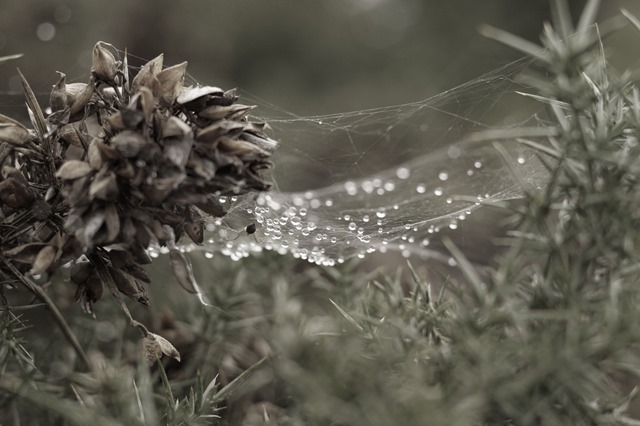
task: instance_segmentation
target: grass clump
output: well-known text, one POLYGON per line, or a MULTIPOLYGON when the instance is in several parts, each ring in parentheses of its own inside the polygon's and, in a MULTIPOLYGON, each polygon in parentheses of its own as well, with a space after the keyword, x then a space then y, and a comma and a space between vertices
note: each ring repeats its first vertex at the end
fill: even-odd
MULTIPOLYGON (((622 389, 619 378, 636 378, 640 372, 637 346, 640 341, 639 225, 640 219, 640 96, 631 73, 619 75, 609 68, 603 55, 603 38, 621 25, 618 19, 596 27, 593 22, 598 1, 589 1, 575 28, 564 1, 553 2, 554 23, 545 27, 541 47, 489 27, 483 32, 531 56, 534 61, 524 78, 547 111, 545 137, 514 140, 535 150, 550 174, 544 188, 535 192, 524 188, 524 202, 512 212, 514 227, 507 239, 508 248, 491 270, 478 271, 450 241, 444 241, 463 276, 430 286, 411 265, 394 277, 363 273, 356 262, 334 267, 316 267, 294 259, 267 253, 236 264, 217 258, 200 262, 193 254, 196 276, 216 275, 216 282, 203 285, 213 307, 199 307, 196 300, 180 297, 163 289, 150 291, 150 298, 168 307, 164 313, 147 313, 149 322, 177 346, 184 358, 181 364, 168 360, 151 368, 131 355, 137 351, 125 334, 126 323, 111 322, 112 332, 86 341, 87 351, 99 367, 92 372, 49 373, 70 364, 57 352, 66 342, 45 339, 35 330, 24 329, 28 316, 38 307, 28 306, 20 318, 16 306, 3 296, 0 392, 3 416, 15 422, 42 422, 47 416, 62 424, 95 424, 342 425, 639 425, 627 412, 635 392, 622 389), (29 353, 43 354, 41 360, 29 353)), ((109 306, 101 306, 96 316, 109 318, 109 306)), ((495 143, 509 165, 508 150, 495 143)), ((161 261, 151 275, 164 273, 161 261)), ((633 26, 638 22, 627 14, 633 26)))

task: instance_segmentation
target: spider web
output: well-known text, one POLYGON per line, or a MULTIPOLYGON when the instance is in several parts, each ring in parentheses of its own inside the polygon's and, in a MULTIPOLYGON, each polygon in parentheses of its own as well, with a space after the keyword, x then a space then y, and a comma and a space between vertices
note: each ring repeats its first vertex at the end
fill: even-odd
MULTIPOLYGON (((532 151, 523 145, 502 140, 514 161, 510 168, 488 138, 474 138, 478 133, 512 129, 515 136, 523 128, 531 129, 538 126, 541 104, 519 94, 530 89, 517 82, 517 78, 531 63, 526 60, 520 60, 454 88, 424 100, 398 105, 333 114, 302 117, 278 107, 250 94, 241 92, 241 103, 258 105, 251 119, 269 123, 271 137, 280 143, 272 158, 274 164, 270 177, 274 184, 272 191, 257 195, 219 198, 230 209, 226 217, 209 222, 204 245, 199 246, 184 239, 179 244, 184 251, 205 250, 208 258, 219 252, 236 260, 262 250, 272 250, 316 263, 330 265, 373 252, 399 251, 404 256, 416 255, 450 261, 450 257, 430 248, 431 239, 443 228, 454 229, 483 204, 519 198, 525 188, 537 188, 545 181, 546 172, 532 151), (251 236, 242 231, 250 224, 256 224, 256 232, 251 236)), ((21 93, 3 92, 2 111, 16 117, 25 110, 21 93)), ((151 248, 153 257, 164 252, 164 248, 151 248)))
POLYGON ((204 246, 182 243, 185 250, 207 250, 207 256, 220 252, 236 260, 262 250, 273 250, 321 264, 341 263, 352 257, 374 252, 399 251, 405 256, 416 255, 452 260, 429 247, 432 237, 444 228, 455 229, 471 214, 485 203, 521 198, 524 188, 538 188, 544 181, 546 173, 532 151, 517 143, 505 142, 507 150, 514 161, 510 168, 489 140, 473 141, 478 132, 488 134, 497 129, 512 129, 515 135, 519 129, 537 127, 541 106, 518 93, 529 89, 516 82, 516 78, 530 63, 522 60, 425 100, 393 106, 319 116, 301 117, 280 109, 248 94, 241 95, 241 102, 258 105, 260 115, 251 118, 268 122, 272 129, 271 136, 281 143, 273 156, 273 191, 255 196, 221 198, 229 208, 228 215, 207 225, 209 233, 204 246), (256 224, 255 238, 242 233, 248 224, 256 224))

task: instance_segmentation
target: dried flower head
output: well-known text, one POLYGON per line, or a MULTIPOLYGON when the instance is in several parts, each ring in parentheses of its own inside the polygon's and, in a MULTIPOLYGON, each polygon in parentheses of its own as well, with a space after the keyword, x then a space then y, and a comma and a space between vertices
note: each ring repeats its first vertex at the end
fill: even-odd
POLYGON ((151 261, 145 250, 154 242, 170 246, 171 262, 179 283, 190 292, 199 293, 190 265, 174 244, 184 233, 196 244, 203 243, 205 222, 212 216, 221 217, 227 213, 216 197, 268 190, 271 184, 260 175, 271 164, 269 159, 278 144, 263 133, 267 125, 250 121, 248 115, 253 107, 239 104, 235 90, 225 91, 216 87, 184 87, 187 62, 164 68, 162 54, 149 62, 130 80, 126 56, 120 60, 116 48, 100 41, 93 48, 90 83, 67 83, 65 75, 61 73, 50 94, 50 115, 45 115, 26 80, 22 79, 33 128, 29 129, 13 119, 0 115, 0 247, 3 261, 0 265, 0 280, 15 283, 15 273, 50 273, 72 260, 71 280, 77 287, 76 298, 88 313, 101 297, 105 286, 144 304, 149 303, 144 286, 149 280, 141 266, 151 261))

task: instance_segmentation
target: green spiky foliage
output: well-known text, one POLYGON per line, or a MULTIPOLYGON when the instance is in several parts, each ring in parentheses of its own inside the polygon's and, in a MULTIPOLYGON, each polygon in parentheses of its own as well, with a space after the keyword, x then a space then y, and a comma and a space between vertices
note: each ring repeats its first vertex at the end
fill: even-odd
MULTIPOLYGON (((178 347, 183 357, 181 364, 168 360, 151 368, 139 361, 139 348, 130 342, 125 321, 108 321, 111 305, 96 306, 97 322, 71 313, 73 307, 62 307, 97 368, 95 372, 75 373, 73 354, 52 326, 37 322, 38 305, 9 303, 5 297, 0 315, 1 416, 8 423, 22 424, 173 425, 454 425, 637 425, 628 410, 635 393, 624 382, 634 383, 639 371, 640 316, 639 245, 640 98, 631 73, 619 75, 608 67, 603 50, 608 35, 622 24, 619 19, 594 26, 598 1, 589 1, 575 27, 570 18, 565 1, 553 2, 553 25, 546 25, 540 46, 490 27, 482 32, 532 57, 533 64, 522 78, 531 86, 530 94, 549 111, 540 125, 546 128, 546 137, 510 140, 493 141, 507 164, 513 164, 505 144, 523 144, 535 150, 550 172, 545 187, 538 191, 524 190, 524 201, 512 210, 512 230, 504 241, 508 247, 493 269, 480 270, 449 240, 443 242, 457 262, 458 279, 425 282, 423 265, 409 265, 393 277, 365 271, 363 264, 350 263, 336 267, 318 267, 267 252, 238 263, 193 254, 194 269, 214 307, 200 307, 194 299, 152 288, 150 297, 156 305, 168 307, 164 315, 150 314, 149 322, 178 347)), ((169 268, 161 258, 151 275, 163 276, 169 268)), ((640 30, 640 23, 626 12, 627 20, 640 30)), ((56 301, 69 296, 59 289, 56 301)))

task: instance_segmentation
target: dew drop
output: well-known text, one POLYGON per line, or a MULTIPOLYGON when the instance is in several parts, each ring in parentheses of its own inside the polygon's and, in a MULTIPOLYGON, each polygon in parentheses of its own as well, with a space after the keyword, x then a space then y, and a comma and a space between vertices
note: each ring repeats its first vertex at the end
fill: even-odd
POLYGON ((426 191, 426 186, 424 184, 420 184, 416 187, 416 191, 421 194, 425 193, 426 191))
POLYGON ((362 219, 365 223, 369 222, 370 219, 369 215, 364 215, 362 219))
POLYGON ((396 176, 401 179, 405 179, 409 178, 410 174, 410 170, 406 167, 401 167, 396 170, 396 176))
POLYGON ((448 173, 446 172, 440 172, 438 176, 441 181, 446 181, 449 177, 448 173))
POLYGON ((210 259, 214 257, 214 254, 211 252, 205 252, 204 256, 206 257, 204 258, 210 259))
POLYGON ((518 164, 524 164, 526 160, 525 159, 525 158, 521 156, 520 155, 517 159, 518 164))
POLYGON ((355 222, 350 222, 348 226, 348 229, 352 231, 356 230, 357 226, 355 222))
POLYGON ((438 187, 434 189, 434 195, 439 196, 443 195, 443 189, 440 187, 438 187))
POLYGON ((376 216, 379 218, 383 218, 386 217, 386 213, 384 209, 381 209, 376 212, 376 216))
POLYGON ((476 169, 480 169, 482 167, 482 163, 480 161, 476 161, 475 163, 474 161, 474 166, 476 169))

